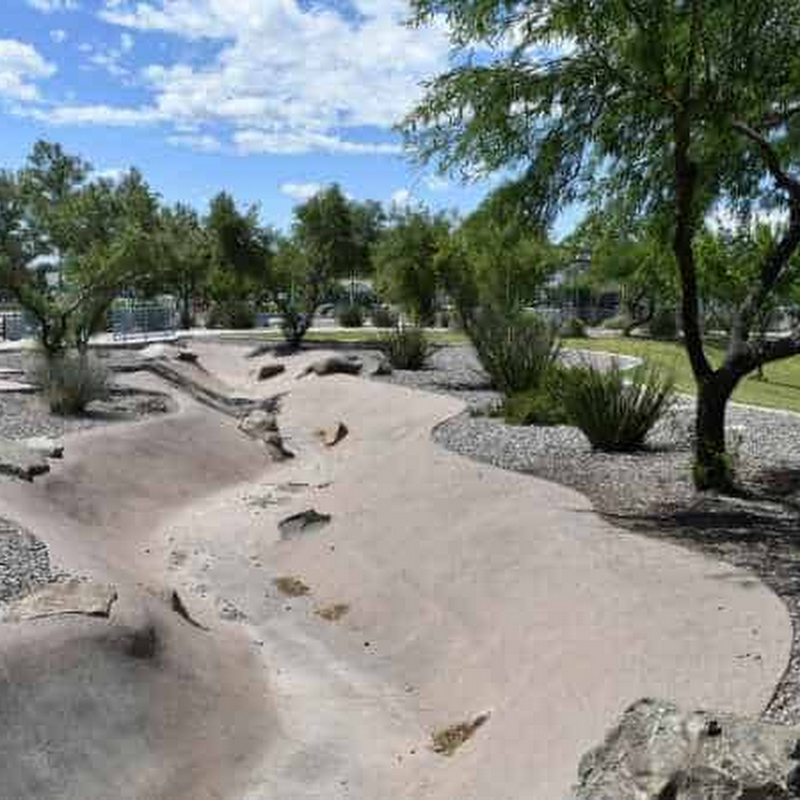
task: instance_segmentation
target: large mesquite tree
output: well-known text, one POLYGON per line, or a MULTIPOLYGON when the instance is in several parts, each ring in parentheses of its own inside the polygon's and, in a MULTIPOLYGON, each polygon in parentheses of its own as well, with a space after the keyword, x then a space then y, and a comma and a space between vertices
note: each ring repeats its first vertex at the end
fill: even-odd
POLYGON ((679 280, 685 343, 698 388, 695 480, 699 488, 728 488, 733 478, 724 440, 727 402, 740 380, 762 365, 800 353, 800 328, 776 340, 752 335, 762 310, 786 276, 800 237, 800 3, 775 0, 411 0, 418 25, 444 19, 465 58, 429 85, 427 95, 403 125, 408 142, 423 159, 438 159, 443 169, 463 168, 468 174, 511 167, 525 171, 529 192, 544 220, 580 196, 626 203, 631 215, 664 214, 668 220, 679 280), (766 208, 784 210, 787 222, 755 268, 743 302, 736 311, 724 360, 716 367, 707 356, 702 336, 696 243, 708 214, 720 204, 751 212, 766 208))

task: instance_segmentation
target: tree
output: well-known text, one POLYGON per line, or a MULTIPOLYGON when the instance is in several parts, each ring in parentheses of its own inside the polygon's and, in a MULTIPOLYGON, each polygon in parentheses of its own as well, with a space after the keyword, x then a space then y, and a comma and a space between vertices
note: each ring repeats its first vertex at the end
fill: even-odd
POLYGON ((255 305, 268 292, 270 273, 269 262, 272 256, 273 233, 259 224, 258 207, 252 206, 243 212, 239 211, 233 198, 223 191, 212 200, 206 223, 210 245, 211 272, 209 278, 209 291, 217 305, 216 310, 223 325, 234 327, 252 326, 255 312, 255 305))
POLYGON ((369 246, 365 238, 359 243, 354 226, 351 205, 338 186, 334 184, 295 208, 291 237, 279 241, 271 279, 273 299, 283 317, 283 331, 287 344, 294 348, 299 347, 311 325, 325 294, 335 279, 348 277, 356 265, 364 263, 364 248, 369 246))
POLYGON ((402 307, 420 326, 432 324, 435 315, 439 285, 437 270, 437 258, 450 234, 450 224, 443 215, 434 215, 424 209, 395 209, 390 217, 389 225, 375 251, 376 278, 379 292, 402 307))
POLYGON ((373 257, 375 249, 383 234, 387 219, 386 215, 380 203, 376 201, 368 200, 364 202, 350 201, 351 233, 353 240, 353 260, 350 267, 350 304, 355 303, 355 282, 357 278, 361 278, 371 275, 374 271, 373 257))
POLYGON ((135 169, 116 183, 106 180, 87 180, 91 168, 79 158, 68 155, 57 145, 39 142, 34 148, 25 168, 16 174, 3 173, 0 186, 0 282, 36 320, 40 342, 47 358, 54 359, 74 347, 84 354, 91 336, 104 325, 108 309, 122 288, 132 287, 158 264, 158 200, 135 169), (50 286, 45 275, 48 270, 55 270, 59 278, 58 286, 50 286))
POLYGON ((679 278, 684 341, 698 388, 696 428, 695 483, 701 489, 731 489, 733 476, 724 436, 727 404, 738 382, 761 365, 800 353, 800 328, 778 339, 753 338, 753 329, 759 314, 785 276, 800 242, 800 181, 796 174, 800 145, 800 4, 773 0, 495 0, 411 0, 418 25, 445 18, 455 43, 466 56, 428 86, 427 95, 403 125, 408 143, 423 160, 436 159, 443 170, 461 168, 471 175, 508 167, 523 170, 532 205, 545 222, 569 202, 592 193, 599 201, 623 202, 632 218, 662 213, 668 221, 679 278), (707 355, 702 335, 696 243, 708 213, 719 206, 783 209, 789 222, 753 272, 745 300, 735 314, 724 360, 716 367, 707 355), (470 54, 494 45, 494 56, 477 59, 470 54))
POLYGON ((677 300, 677 273, 674 256, 659 220, 650 219, 629 221, 619 214, 610 213, 605 209, 590 214, 569 238, 568 248, 589 258, 589 279, 594 287, 601 290, 610 286, 616 287, 620 294, 620 302, 626 318, 623 335, 628 337, 634 329, 649 324, 658 313, 674 311, 677 300))
POLYGON ((194 302, 204 288, 209 277, 212 261, 212 250, 210 238, 198 215, 193 209, 181 204, 162 210, 161 228, 164 239, 164 259, 159 272, 158 281, 161 286, 175 295, 180 303, 180 326, 186 330, 194 325, 194 302))

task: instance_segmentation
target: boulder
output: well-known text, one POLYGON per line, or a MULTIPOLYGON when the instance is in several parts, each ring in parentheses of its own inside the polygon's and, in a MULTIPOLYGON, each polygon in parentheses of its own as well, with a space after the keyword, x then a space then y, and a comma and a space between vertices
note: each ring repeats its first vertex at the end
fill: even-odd
POLYGON ((317 431, 317 435, 326 447, 334 447, 349 435, 349 429, 345 423, 341 421, 333 425, 322 428, 317 431))
POLYGON ((367 371, 368 375, 373 376, 385 376, 392 375, 394 370, 388 358, 383 353, 379 353, 371 359, 367 371))
POLYGON ((296 377, 301 378, 313 373, 320 377, 328 375, 338 374, 359 375, 363 368, 363 364, 360 359, 353 357, 330 356, 314 362, 307 367, 296 377))
POLYGON ((62 442, 45 437, 33 437, 23 441, 26 447, 45 458, 50 459, 62 459, 64 452, 64 446, 62 442))
POLYGON ((262 381, 267 380, 283 373, 286 371, 285 365, 276 363, 271 363, 260 366, 257 375, 257 380, 262 381))
POLYGON ((21 598, 9 604, 4 615, 5 622, 19 622, 47 617, 71 614, 108 618, 111 608, 118 596, 116 590, 113 586, 73 578, 68 580, 51 583, 38 588, 21 598))
POLYGON ((279 531, 283 540, 289 540, 297 538, 302 535, 315 532, 330 523, 331 519, 330 515, 317 512, 314 508, 290 516, 285 518, 279 522, 279 531))
POLYGON ((579 781, 573 792, 573 800, 742 800, 789 800, 800 797, 800 729, 781 726, 727 714, 717 714, 704 711, 682 711, 673 703, 645 698, 630 707, 602 744, 584 757, 579 765, 579 781))
POLYGON ((186 349, 182 349, 177 352, 176 356, 177 360, 187 363, 197 364, 199 358, 198 354, 193 351, 186 349))
POLYGON ((278 431, 277 419, 275 415, 265 410, 255 410, 242 417, 237 428, 254 439, 263 439, 268 434, 278 431))
POLYGON ((0 473, 32 482, 36 476, 49 473, 50 467, 45 456, 22 443, 8 439, 0 438, 0 473))
POLYGON ((283 461, 291 459, 295 457, 294 453, 287 449, 282 437, 279 432, 275 431, 270 433, 263 437, 263 440, 268 452, 274 461, 283 461))

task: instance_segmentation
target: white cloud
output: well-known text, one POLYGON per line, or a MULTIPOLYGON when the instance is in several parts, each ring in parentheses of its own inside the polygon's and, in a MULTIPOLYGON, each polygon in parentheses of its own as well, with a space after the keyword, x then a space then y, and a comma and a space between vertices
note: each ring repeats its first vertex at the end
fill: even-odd
POLYGON ((413 30, 402 24, 407 12, 406 0, 351 0, 360 17, 317 3, 310 7, 299 0, 106 0, 100 16, 107 22, 132 30, 165 32, 187 40, 207 39, 217 46, 217 54, 206 63, 151 64, 141 75, 153 94, 153 105, 175 125, 225 126, 241 153, 304 153, 312 151, 354 154, 395 154, 401 150, 396 144, 363 140, 385 138, 368 132, 386 130, 401 118, 421 95, 420 82, 442 70, 447 64, 448 42, 444 30, 437 27, 413 30))
POLYGON ((130 52, 134 48, 135 44, 135 40, 133 36, 127 32, 123 32, 120 37, 120 49, 124 52, 130 52))
POLYGON ((41 108, 28 108, 17 112, 23 115, 55 125, 63 126, 100 125, 112 127, 133 127, 147 125, 164 121, 157 109, 148 107, 132 108, 115 107, 101 104, 93 105, 80 105, 76 104, 54 107, 46 110, 41 108))
POLYGON ((287 182, 282 184, 280 188, 281 193, 299 202, 303 202, 308 200, 318 194, 324 188, 322 184, 316 182, 300 183, 287 182))
POLYGON ((0 39, 0 96, 20 101, 36 101, 40 97, 36 82, 51 77, 56 71, 56 67, 47 61, 30 45, 14 40, 0 39))
POLYGON ((127 170, 119 167, 112 167, 100 170, 95 170, 94 177, 101 179, 110 180, 114 182, 118 182, 127 174, 127 170))
POLYGON ((426 187, 433 192, 445 192, 450 190, 451 186, 448 180, 438 175, 432 174, 426 176, 424 182, 426 187))
POLYGON ((412 204, 414 200, 413 196, 409 190, 405 188, 403 188, 394 192, 391 197, 390 200, 391 205, 399 209, 407 208, 412 204))
POLYGON ((61 44, 68 39, 68 34, 65 30, 61 29, 50 30, 50 38, 53 42, 57 44, 61 44))
POLYGON ((177 146, 186 147, 195 151, 208 153, 215 152, 220 152, 223 148, 222 142, 217 137, 207 134, 182 133, 167 137, 168 143, 177 146))
POLYGON ((78 10, 80 6, 77 0, 27 0, 27 4, 35 10, 48 14, 58 12, 78 10))

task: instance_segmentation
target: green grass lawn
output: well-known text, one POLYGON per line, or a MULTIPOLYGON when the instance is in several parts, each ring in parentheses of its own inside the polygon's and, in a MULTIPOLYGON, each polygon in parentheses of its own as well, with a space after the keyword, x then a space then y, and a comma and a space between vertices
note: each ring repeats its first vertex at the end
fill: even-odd
MULTIPOLYGON (((567 339, 563 345, 568 348, 610 352, 641 357, 650 362, 672 371, 675 376, 678 389, 688 394, 696 394, 694 381, 686 352, 682 344, 638 339, 611 338, 607 339, 567 339)), ((761 381, 752 376, 742 382, 734 395, 734 400, 746 404, 800 412, 800 356, 772 364, 765 368, 765 380, 761 381)), ((707 351, 710 359, 717 364, 722 360, 722 350, 708 346, 707 351)))

